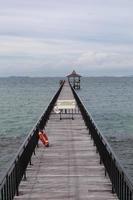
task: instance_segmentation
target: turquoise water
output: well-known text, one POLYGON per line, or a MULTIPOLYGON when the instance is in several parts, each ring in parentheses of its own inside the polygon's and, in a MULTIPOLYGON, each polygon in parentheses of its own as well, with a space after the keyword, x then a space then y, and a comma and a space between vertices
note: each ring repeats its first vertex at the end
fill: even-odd
MULTIPOLYGON (((133 102, 133 77, 127 78, 112 78, 98 77, 96 78, 82 78, 81 83, 81 89, 78 93, 101 131, 107 138, 113 149, 116 153, 129 174, 133 178, 133 102)), ((20 145, 23 141, 25 137, 31 129, 38 118, 45 109, 49 102, 49 101, 57 90, 59 86, 59 82, 60 78, 18 78, 13 77, 9 78, 0 78, 0 169, 1 175, 13 157, 20 145)))
POLYGON ((47 106, 50 100, 58 88, 59 84, 58 85, 59 79, 57 78, 51 78, 53 79, 45 78, 15 78, 0 78, 0 170, 1 174, 7 166, 24 140, 25 137, 29 132, 47 106))
POLYGON ((101 131, 106 137, 116 154, 119 158, 122 164, 126 169, 133 181, 133 77, 112 78, 101 77, 103 78, 84 78, 82 81, 82 88, 79 94, 82 99, 88 110, 91 114, 94 120, 101 131))

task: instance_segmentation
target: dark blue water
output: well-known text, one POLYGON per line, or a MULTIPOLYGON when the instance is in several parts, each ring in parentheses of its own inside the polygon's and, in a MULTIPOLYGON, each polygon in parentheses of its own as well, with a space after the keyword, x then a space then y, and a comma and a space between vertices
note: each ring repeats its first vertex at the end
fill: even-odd
MULTIPOLYGON (((81 89, 78 93, 101 131, 106 137, 116 153, 133 181, 133 90, 133 77, 127 78, 112 78, 98 77, 96 78, 82 78, 81 83, 81 89)), ((11 160, 16 152, 18 148, 40 115, 45 109, 47 105, 59 86, 59 82, 60 78, 17 78, 13 77, 11 78, 0 78, 0 170, 2 174, 5 169, 11 160)))

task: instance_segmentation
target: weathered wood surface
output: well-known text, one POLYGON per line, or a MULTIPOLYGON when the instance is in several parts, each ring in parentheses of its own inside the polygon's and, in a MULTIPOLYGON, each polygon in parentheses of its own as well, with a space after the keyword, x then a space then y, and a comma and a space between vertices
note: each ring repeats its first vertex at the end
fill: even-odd
MULTIPOLYGON (((15 197, 15 200, 23 200, 34 199, 42 200, 46 199, 53 200, 62 200, 66 199, 75 200, 108 200, 117 199, 116 195, 112 194, 111 189, 111 184, 108 178, 104 174, 104 166, 99 164, 99 156, 96 152, 96 149, 88 133, 89 133, 86 127, 80 113, 74 115, 74 120, 71 119, 68 114, 64 114, 63 118, 64 119, 60 120, 59 115, 52 113, 48 122, 46 128, 50 143, 50 147, 46 148, 39 142, 39 148, 36 149, 36 155, 33 155, 32 160, 32 165, 29 165, 27 171, 27 181, 22 181, 19 189, 20 193, 19 197, 15 197)), ((73 99, 73 96, 69 86, 65 85, 60 95, 59 99, 73 99)))

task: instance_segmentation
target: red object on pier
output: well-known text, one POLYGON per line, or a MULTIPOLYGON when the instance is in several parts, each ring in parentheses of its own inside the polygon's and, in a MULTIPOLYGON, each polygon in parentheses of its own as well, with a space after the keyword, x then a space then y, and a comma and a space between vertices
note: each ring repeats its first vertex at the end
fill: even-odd
POLYGON ((49 147, 49 143, 48 138, 46 134, 42 129, 41 131, 39 131, 38 135, 39 133, 39 138, 45 146, 45 147, 49 147))

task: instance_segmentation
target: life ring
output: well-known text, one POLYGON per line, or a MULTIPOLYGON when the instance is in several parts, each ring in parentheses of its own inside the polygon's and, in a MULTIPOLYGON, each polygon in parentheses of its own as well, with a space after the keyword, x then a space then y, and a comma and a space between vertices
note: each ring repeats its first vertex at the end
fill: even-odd
POLYGON ((54 106, 54 112, 57 114, 61 113, 60 112, 59 108, 57 107, 59 106, 54 106))
POLYGON ((46 134, 42 129, 40 132, 39 130, 38 136, 39 134, 39 138, 45 146, 45 147, 49 147, 49 143, 48 138, 46 134))

